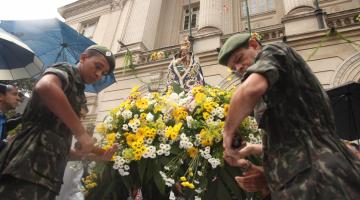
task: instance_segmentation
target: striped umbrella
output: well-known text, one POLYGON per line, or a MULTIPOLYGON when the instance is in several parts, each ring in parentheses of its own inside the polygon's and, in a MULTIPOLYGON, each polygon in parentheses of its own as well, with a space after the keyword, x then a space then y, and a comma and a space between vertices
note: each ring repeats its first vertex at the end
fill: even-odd
POLYGON ((27 78, 31 78, 37 75, 42 72, 43 65, 41 61, 36 57, 34 53, 29 47, 16 37, 0 28, 0 80, 14 80, 27 78))

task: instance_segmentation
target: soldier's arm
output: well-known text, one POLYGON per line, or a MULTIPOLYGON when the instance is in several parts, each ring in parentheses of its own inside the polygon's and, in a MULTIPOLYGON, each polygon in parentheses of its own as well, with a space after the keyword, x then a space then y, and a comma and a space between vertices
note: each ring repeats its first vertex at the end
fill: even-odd
POLYGON ((246 117, 251 113, 256 104, 265 93, 268 87, 268 82, 266 78, 262 75, 257 73, 253 73, 240 85, 233 95, 231 99, 229 111, 226 121, 224 129, 224 149, 231 149, 231 146, 235 131, 239 125, 244 119, 246 117))
POLYGON ((90 136, 87 134, 85 129, 81 123, 79 117, 76 115, 62 89, 62 83, 59 77, 54 74, 45 74, 38 82, 35 87, 35 91, 39 96, 41 100, 48 108, 52 112, 59 118, 63 121, 66 126, 70 129, 82 146, 81 147, 84 154, 91 151, 93 147, 93 142, 90 136))

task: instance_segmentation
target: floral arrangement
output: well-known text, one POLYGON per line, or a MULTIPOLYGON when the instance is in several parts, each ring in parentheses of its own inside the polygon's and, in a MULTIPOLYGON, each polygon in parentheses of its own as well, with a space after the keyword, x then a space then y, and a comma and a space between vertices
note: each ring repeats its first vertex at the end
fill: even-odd
MULTIPOLYGON (((128 98, 117 107, 112 110, 102 123, 98 124, 96 130, 104 138, 97 144, 105 150, 109 149, 114 143, 119 144, 119 148, 113 157, 112 169, 117 172, 131 191, 134 185, 143 189, 149 180, 153 180, 159 191, 167 195, 171 199, 176 199, 174 192, 191 199, 208 199, 209 185, 225 177, 232 180, 227 180, 225 184, 234 184, 223 188, 233 188, 232 194, 240 191, 233 178, 234 173, 240 174, 239 170, 226 165, 223 159, 222 134, 225 118, 228 112, 232 92, 206 86, 197 86, 187 93, 175 93, 170 87, 164 96, 157 93, 150 93, 145 96, 141 96, 138 87, 134 88, 128 98), (233 170, 233 174, 223 175, 226 171, 233 170)), ((248 117, 239 127, 239 131, 245 140, 252 143, 260 143, 260 132, 254 120, 248 117)), ((93 186, 90 181, 87 185, 93 186)), ((218 181, 222 184, 225 182, 218 181)))
POLYGON ((162 60, 168 57, 168 55, 163 51, 155 51, 151 53, 149 59, 151 61, 155 61, 162 60))

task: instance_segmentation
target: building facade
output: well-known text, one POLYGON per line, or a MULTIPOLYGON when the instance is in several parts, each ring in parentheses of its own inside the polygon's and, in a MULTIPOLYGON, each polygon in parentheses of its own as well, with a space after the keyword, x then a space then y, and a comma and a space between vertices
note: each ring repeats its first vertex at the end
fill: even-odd
POLYGON ((216 0, 80 0, 58 9, 59 13, 64 17, 67 23, 82 34, 98 43, 109 47, 116 55, 116 65, 115 74, 117 82, 98 94, 88 94, 88 100, 90 112, 85 122, 90 123, 101 121, 109 110, 117 105, 128 96, 132 87, 136 85, 145 85, 149 87, 158 87, 158 80, 162 78, 174 54, 178 52, 182 39, 191 33, 193 37, 193 53, 198 58, 204 74, 206 83, 215 86, 229 87, 237 82, 228 80, 230 72, 224 67, 217 63, 217 51, 228 37, 234 34, 251 30, 262 35, 265 44, 278 41, 285 41, 302 55, 321 82, 325 89, 331 88, 350 81, 360 81, 360 0, 246 0, 216 0), (126 49, 131 50, 135 69, 130 71, 124 67, 124 60, 126 49), (162 52, 163 56, 158 56, 157 52, 162 52), (248 25, 248 12, 251 26, 248 25))

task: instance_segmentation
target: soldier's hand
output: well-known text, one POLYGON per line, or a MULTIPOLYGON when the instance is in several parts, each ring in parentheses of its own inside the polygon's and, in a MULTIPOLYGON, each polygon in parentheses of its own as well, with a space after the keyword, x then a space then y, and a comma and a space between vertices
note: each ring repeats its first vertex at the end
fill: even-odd
POLYGON ((265 190, 269 188, 268 187, 267 182, 265 177, 263 168, 259 166, 253 165, 252 166, 248 171, 243 174, 243 176, 236 176, 235 179, 239 186, 240 187, 246 191, 249 192, 260 192, 265 190))
POLYGON ((223 147, 226 152, 226 150, 230 150, 232 149, 232 145, 234 137, 234 134, 232 133, 230 133, 224 130, 223 135, 223 147))
POLYGON ((230 166, 243 168, 247 168, 249 165, 249 161, 245 159, 240 158, 236 158, 231 155, 230 155, 225 152, 224 153, 224 159, 230 166))
POLYGON ((112 158, 114 154, 118 149, 118 144, 114 144, 111 148, 105 151, 102 151, 104 152, 100 154, 94 153, 94 152, 88 155, 88 159, 91 160, 95 160, 110 161, 112 158))
POLYGON ((82 133, 80 136, 76 137, 76 138, 80 144, 80 146, 76 147, 77 151, 78 151, 83 154, 87 154, 93 151, 94 147, 94 142, 93 138, 92 138, 86 133, 82 133))

